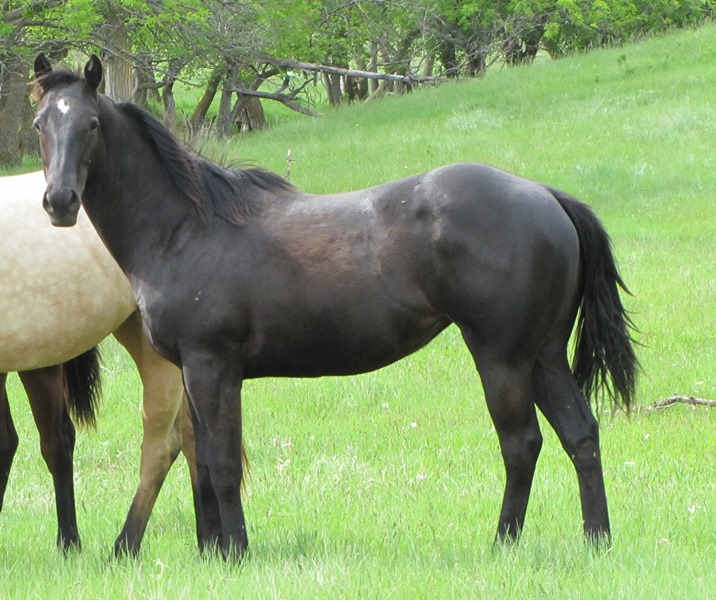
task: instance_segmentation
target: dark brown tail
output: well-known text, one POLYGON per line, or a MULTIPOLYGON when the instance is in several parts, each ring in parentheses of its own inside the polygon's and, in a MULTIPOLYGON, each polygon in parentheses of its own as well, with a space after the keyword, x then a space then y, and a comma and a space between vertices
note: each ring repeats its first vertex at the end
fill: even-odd
POLYGON ((622 407, 628 411, 634 397, 639 364, 634 349, 634 342, 631 332, 636 330, 633 323, 621 301, 619 289, 629 292, 618 271, 607 232, 590 207, 570 195, 555 189, 548 187, 574 224, 579 238, 583 285, 583 292, 576 331, 576 339, 572 369, 577 382, 587 399, 605 393, 613 407, 622 407))
POLYGON ((98 348, 94 348, 63 364, 63 372, 65 384, 65 392, 68 409, 73 419, 78 425, 96 427, 96 411, 101 393, 100 370, 100 356, 98 348))

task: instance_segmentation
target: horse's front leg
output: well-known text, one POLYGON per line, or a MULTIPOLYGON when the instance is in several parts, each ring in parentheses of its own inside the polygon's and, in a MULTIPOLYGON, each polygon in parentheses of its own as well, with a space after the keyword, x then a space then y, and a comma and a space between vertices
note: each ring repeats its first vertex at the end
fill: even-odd
POLYGON ((183 353, 183 375, 191 409, 196 441, 196 456, 198 483, 198 502, 201 506, 203 522, 199 523, 199 544, 202 549, 217 548, 225 558, 241 558, 249 546, 240 492, 243 474, 242 455, 241 387, 242 383, 241 370, 237 361, 231 361, 222 353, 183 353))
POLYGON ((123 528, 115 542, 114 552, 117 557, 125 553, 136 555, 139 550, 151 512, 167 474, 178 454, 182 445, 181 419, 179 414, 182 407, 183 389, 181 373, 177 367, 160 356, 153 350, 142 333, 141 320, 136 312, 114 332, 114 336, 127 350, 137 366, 143 385, 143 438, 141 450, 140 481, 123 528))
POLYGON ((220 537, 220 523, 217 516, 214 526, 208 522, 205 505, 209 504, 214 507, 212 514, 218 515, 218 509, 215 496, 211 496, 211 502, 206 501, 202 502, 196 458, 196 446, 192 414, 186 392, 183 396, 183 404, 179 417, 181 423, 182 439, 182 452, 186 459, 189 468, 195 512, 196 530, 199 547, 203 550, 217 547, 220 537))

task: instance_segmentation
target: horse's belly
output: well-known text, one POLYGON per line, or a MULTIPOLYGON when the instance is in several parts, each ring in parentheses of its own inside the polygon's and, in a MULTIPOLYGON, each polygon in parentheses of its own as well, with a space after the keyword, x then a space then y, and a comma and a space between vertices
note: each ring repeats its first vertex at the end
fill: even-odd
POLYGON ((375 370, 392 363, 422 348, 449 324, 449 320, 439 315, 421 316, 412 315, 401 319, 379 319, 353 322, 346 316, 338 322, 315 323, 298 319, 284 321, 284 326, 268 330, 255 346, 255 351, 246 358, 245 371, 247 378, 268 376, 309 377, 332 375, 352 375, 375 370))

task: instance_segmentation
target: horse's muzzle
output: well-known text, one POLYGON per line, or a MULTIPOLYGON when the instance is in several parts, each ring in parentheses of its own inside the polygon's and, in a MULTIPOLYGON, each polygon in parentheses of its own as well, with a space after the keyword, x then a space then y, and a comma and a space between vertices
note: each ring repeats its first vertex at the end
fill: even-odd
POLYGON ((77 221, 77 217, 80 206, 80 198, 74 190, 67 188, 52 189, 47 189, 43 197, 43 207, 49 216, 52 225, 59 227, 70 227, 75 225, 77 221))

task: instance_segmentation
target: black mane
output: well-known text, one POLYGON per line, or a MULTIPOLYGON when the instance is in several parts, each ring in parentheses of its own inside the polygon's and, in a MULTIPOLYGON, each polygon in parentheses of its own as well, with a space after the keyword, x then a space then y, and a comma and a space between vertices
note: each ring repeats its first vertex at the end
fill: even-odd
POLYGON ((209 225, 213 224, 217 218, 236 224, 241 224, 260 210, 259 196, 251 192, 257 188, 269 192, 294 190, 293 186, 285 179, 269 171, 259 168, 237 169, 225 169, 195 154, 177 140, 166 127, 145 110, 131 103, 115 104, 116 109, 137 125, 146 139, 153 145, 162 163, 167 177, 178 195, 188 200, 199 221, 209 225))
MULTIPOLYGON (((287 180, 269 171, 258 168, 236 169, 224 169, 195 154, 177 140, 167 128, 145 110, 131 103, 115 103, 108 98, 103 98, 138 127, 142 135, 155 149, 165 171, 167 179, 174 188, 177 196, 186 200, 199 220, 208 225, 212 225, 219 219, 235 224, 243 224, 252 215, 259 211, 261 194, 251 193, 257 189, 269 192, 290 191, 295 189, 287 180)), ((68 85, 84 80, 81 75, 64 68, 56 68, 34 81, 35 91, 41 96, 54 87, 62 85, 68 85)))

